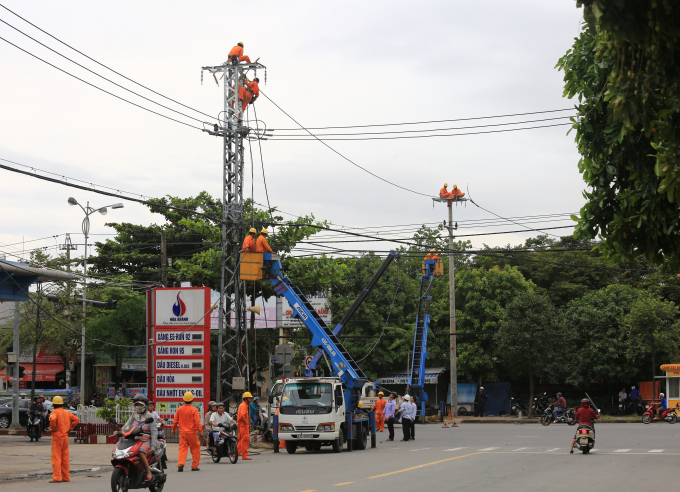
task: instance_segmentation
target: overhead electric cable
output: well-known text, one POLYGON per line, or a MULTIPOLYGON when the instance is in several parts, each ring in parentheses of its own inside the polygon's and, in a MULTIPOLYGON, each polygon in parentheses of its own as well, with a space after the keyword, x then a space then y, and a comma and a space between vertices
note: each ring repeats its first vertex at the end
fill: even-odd
POLYGON ((186 105, 164 95, 142 84, 103 64, 68 44, 46 31, 39 27, 0 3, 0 6, 30 25, 52 38, 88 59, 112 72, 137 85, 149 91, 173 102, 179 105, 203 115, 211 118, 218 119, 213 116, 186 105))

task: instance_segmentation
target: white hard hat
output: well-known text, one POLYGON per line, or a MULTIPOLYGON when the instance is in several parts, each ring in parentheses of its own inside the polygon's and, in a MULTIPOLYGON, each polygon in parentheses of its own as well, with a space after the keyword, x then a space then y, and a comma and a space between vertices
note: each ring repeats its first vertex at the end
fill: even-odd
POLYGON ((632 386, 631 389, 634 390, 635 388, 635 386, 632 386))
POLYGON ((409 395, 405 395, 404 398, 405 401, 410 401, 410 397, 409 395))
POLYGON ((484 387, 480 387, 480 390, 484 390, 484 387))

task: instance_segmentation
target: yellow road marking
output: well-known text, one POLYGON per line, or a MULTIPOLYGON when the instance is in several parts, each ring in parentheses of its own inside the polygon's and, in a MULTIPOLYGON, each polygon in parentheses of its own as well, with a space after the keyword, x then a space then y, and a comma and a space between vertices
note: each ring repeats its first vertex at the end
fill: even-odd
POLYGON ((485 454, 482 452, 473 453, 456 457, 446 459, 416 466, 396 471, 374 476, 368 478, 370 479, 379 478, 408 471, 428 466, 430 466, 458 459, 480 454, 485 454))
POLYGON ((340 486, 350 484, 355 483, 353 482, 346 482, 342 483, 335 484, 333 485, 340 486))

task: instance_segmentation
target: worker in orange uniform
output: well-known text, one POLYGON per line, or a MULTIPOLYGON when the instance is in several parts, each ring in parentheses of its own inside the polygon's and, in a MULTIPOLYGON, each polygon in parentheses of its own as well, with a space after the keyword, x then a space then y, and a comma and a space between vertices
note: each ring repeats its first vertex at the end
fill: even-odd
POLYGON ((68 433, 75 428, 79 421, 78 417, 63 409, 63 400, 61 396, 55 396, 52 401, 54 409, 49 418, 52 441, 52 451, 51 460, 53 471, 53 478, 49 483, 70 482, 68 433))
POLYGON ((430 260, 432 260, 434 255, 435 249, 431 249, 429 253, 428 253, 424 259, 425 261, 430 260))
POLYGON ((202 430, 202 427, 198 409, 192 405, 194 394, 190 391, 186 391, 183 397, 184 405, 177 410, 173 421, 172 430, 173 437, 178 426, 179 428, 179 443, 178 472, 183 472, 188 449, 191 449, 192 460, 191 471, 199 471, 200 455, 200 447, 198 435, 202 430))
POLYGON ((238 434, 238 442, 237 444, 238 452, 242 457, 243 460, 252 460, 248 456, 248 451, 250 440, 250 426, 249 407, 250 403, 253 399, 251 392, 245 392, 242 397, 244 401, 239 405, 237 414, 238 434))
POLYGON ((243 48, 244 46, 242 42, 238 42, 237 45, 233 47, 229 53, 229 59, 234 65, 238 65, 240 61, 245 61, 250 64, 251 62, 250 58, 243 54, 243 48))
POLYGON ((384 394, 381 390, 378 394, 378 399, 371 409, 371 411, 376 411, 375 415, 376 429, 383 433, 384 430, 385 416, 384 412, 386 404, 386 400, 383 398, 384 394))
POLYGON ((263 253, 275 253, 268 244, 266 236, 268 235, 268 231, 263 228, 260 235, 257 239, 256 246, 256 252, 263 253))
POLYGON ((246 78, 245 83, 247 87, 251 91, 252 95, 252 99, 250 102, 251 104, 255 102, 259 96, 259 78, 255 77, 252 82, 250 82, 246 78))
POLYGON ((453 188, 451 191, 451 197, 462 197, 466 194, 462 192, 461 192, 459 188, 454 183, 453 188))
MULTIPOLYGON (((435 261, 440 259, 440 257, 441 249, 440 251, 439 249, 435 255, 433 255, 432 259, 435 260, 435 261)), ((434 251, 433 249, 432 251, 434 251)))
POLYGON ((447 188, 448 184, 446 183, 444 183, 444 187, 440 190, 440 198, 449 198, 451 195, 447 188))
POLYGON ((255 238, 256 234, 256 228, 250 228, 248 236, 245 239, 243 243, 242 252, 255 252, 256 248, 255 238))

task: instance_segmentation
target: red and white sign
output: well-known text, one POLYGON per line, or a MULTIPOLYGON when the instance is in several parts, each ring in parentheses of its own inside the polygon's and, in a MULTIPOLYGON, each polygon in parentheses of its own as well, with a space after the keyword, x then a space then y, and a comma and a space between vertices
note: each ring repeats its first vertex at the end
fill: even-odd
POLYGON ((312 356, 307 356, 305 359, 305 363, 306 369, 310 369, 310 367, 309 365, 313 358, 312 356))
POLYGON ((205 406, 209 400, 210 392, 210 288, 157 288, 148 290, 147 300, 149 305, 148 330, 148 338, 154 344, 149 346, 149 393, 155 401, 159 402, 159 409, 182 403, 184 392, 191 391, 194 395, 194 404, 205 406))

